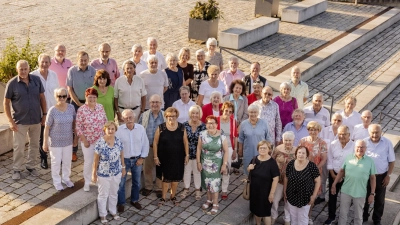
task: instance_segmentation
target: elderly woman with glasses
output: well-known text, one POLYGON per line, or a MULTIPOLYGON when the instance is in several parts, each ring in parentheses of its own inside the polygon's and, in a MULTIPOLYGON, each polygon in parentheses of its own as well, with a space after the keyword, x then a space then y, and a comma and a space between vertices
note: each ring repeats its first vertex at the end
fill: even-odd
POLYGON ((167 66, 169 66, 165 69, 166 75, 167 73, 168 81, 169 85, 167 89, 164 93, 164 100, 165 104, 164 107, 165 108, 171 107, 174 102, 179 99, 179 93, 180 87, 185 86, 185 83, 182 69, 177 67, 178 59, 178 58, 175 54, 169 53, 168 53, 166 57, 167 66))
POLYGON ((179 112, 178 122, 183 123, 189 120, 190 118, 189 110, 191 107, 192 106, 197 104, 194 102, 189 98, 190 94, 190 88, 187 86, 183 86, 179 88, 181 100, 180 99, 176 101, 172 104, 172 107, 177 108, 179 112))
POLYGON ((208 68, 207 72, 209 78, 201 83, 199 90, 199 96, 198 94, 197 104, 200 106, 210 103, 210 97, 212 92, 216 91, 220 92, 223 97, 226 93, 226 90, 223 82, 219 80, 218 79, 218 78, 220 71, 218 67, 214 65, 212 65, 208 68))
POLYGON ((298 108, 297 102, 296 98, 295 98, 290 95, 291 91, 291 87, 289 83, 283 82, 280 86, 280 95, 274 98, 273 101, 277 103, 279 107, 279 111, 280 117, 282 124, 283 129, 287 123, 293 122, 292 121, 292 114, 294 110, 298 108))
POLYGON ((169 187, 171 184, 171 192, 170 199, 174 205, 180 204, 176 197, 176 193, 179 182, 183 179, 185 165, 189 162, 189 149, 187 133, 183 124, 177 122, 177 118, 179 117, 179 111, 175 108, 171 107, 164 111, 164 115, 167 121, 159 125, 155 133, 153 144, 154 162, 156 165, 156 175, 162 182, 162 196, 159 200, 158 206, 162 206, 165 202, 166 196, 169 187))
POLYGON ((213 115, 217 117, 218 117, 223 114, 222 113, 221 106, 222 108, 222 96, 220 92, 216 91, 215 91, 211 93, 210 98, 211 103, 206 104, 202 107, 203 115, 201 119, 201 120, 205 123, 207 117, 211 115, 213 115))
POLYGON ((214 215, 218 213, 219 206, 218 203, 218 195, 221 184, 221 174, 227 174, 228 155, 229 157, 228 148, 228 141, 225 135, 221 131, 217 129, 217 117, 213 116, 208 116, 206 119, 206 130, 200 133, 197 148, 197 169, 201 172, 202 184, 203 189, 207 190, 207 201, 202 205, 202 209, 206 210, 212 207, 210 214, 214 215))
POLYGON ((223 72, 223 59, 222 54, 216 51, 217 47, 217 40, 214 38, 209 38, 206 43, 207 49, 208 50, 206 53, 206 61, 207 61, 212 65, 218 66, 221 72, 222 70, 223 72))
POLYGON ((73 131, 75 128, 75 123, 76 113, 73 105, 67 103, 66 100, 68 91, 64 88, 59 88, 54 90, 55 100, 56 98, 56 104, 49 109, 46 121, 44 132, 43 150, 46 152, 50 151, 51 163, 51 173, 53 181, 53 184, 56 190, 60 191, 64 189, 61 183, 63 183, 70 188, 74 187, 74 183, 70 181, 72 153, 73 135, 73 131), (60 175, 60 167, 62 174, 62 179, 60 175))
POLYGON ((248 118, 248 114, 247 110, 248 106, 245 89, 245 83, 241 80, 234 80, 230 85, 229 90, 231 94, 228 95, 223 98, 223 102, 230 101, 234 106, 234 110, 235 108, 233 115, 238 125, 244 120, 248 118))
POLYGON ((137 121, 141 114, 145 110, 147 93, 143 79, 136 75, 136 65, 132 60, 128 60, 123 63, 124 76, 120 76, 116 81, 114 87, 114 104, 116 109, 118 120, 122 124, 123 120, 121 113, 124 109, 132 109, 136 116, 135 121, 137 121))
POLYGON ((201 49, 196 51, 196 58, 197 62, 194 65, 194 75, 193 80, 191 83, 191 99, 196 102, 199 94, 199 89, 202 82, 208 79, 208 75, 207 73, 208 69, 211 64, 209 62, 205 61, 205 52, 201 49))
POLYGON ((261 89, 262 91, 263 86, 262 86, 260 81, 254 81, 252 85, 252 87, 253 93, 252 93, 248 95, 247 96, 248 101, 248 105, 250 105, 256 101, 260 100, 262 98, 261 93, 261 89))
POLYGON ((97 90, 99 94, 97 101, 99 104, 103 105, 103 107, 106 113, 107 119, 109 121, 113 121, 116 109, 114 109, 115 105, 114 104, 114 89, 111 85, 110 87, 111 81, 109 74, 106 70, 101 69, 97 71, 94 79, 93 88, 97 90))
POLYGON ((76 131, 81 141, 81 145, 84 158, 83 177, 84 175, 84 191, 90 191, 90 186, 92 171, 92 167, 94 154, 94 150, 95 144, 99 138, 103 135, 103 126, 107 121, 106 115, 104 109, 102 105, 97 103, 98 92, 93 88, 88 88, 85 92, 86 103, 78 109, 76 119, 76 131))

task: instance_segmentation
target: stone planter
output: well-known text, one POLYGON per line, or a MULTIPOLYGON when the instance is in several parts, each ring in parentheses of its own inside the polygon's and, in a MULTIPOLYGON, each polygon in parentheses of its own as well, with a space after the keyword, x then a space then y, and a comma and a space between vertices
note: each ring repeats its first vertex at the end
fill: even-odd
POLYGON ((218 33, 218 25, 219 19, 214 20, 210 21, 195 19, 189 18, 189 22, 188 37, 190 42, 190 39, 194 39, 198 40, 207 41, 208 38, 213 37, 217 39, 218 33))
POLYGON ((5 90, 6 84, 2 82, 0 82, 0 97, 1 101, 0 112, 3 113, 4 111, 3 102, 5 94, 5 90))
POLYGON ((264 16, 270 17, 274 16, 278 17, 279 0, 256 0, 255 9, 255 16, 259 15, 264 16))

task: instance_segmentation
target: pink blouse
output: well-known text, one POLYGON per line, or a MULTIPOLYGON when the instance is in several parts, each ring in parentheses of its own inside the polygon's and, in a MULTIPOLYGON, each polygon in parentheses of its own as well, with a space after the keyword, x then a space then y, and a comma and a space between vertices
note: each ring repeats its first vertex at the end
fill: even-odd
POLYGON ((100 104, 96 103, 95 109, 91 110, 87 104, 85 104, 78 109, 76 119, 76 131, 78 136, 84 135, 90 144, 94 144, 100 137, 104 135, 103 131, 103 127, 107 120, 105 112, 103 106, 100 104))

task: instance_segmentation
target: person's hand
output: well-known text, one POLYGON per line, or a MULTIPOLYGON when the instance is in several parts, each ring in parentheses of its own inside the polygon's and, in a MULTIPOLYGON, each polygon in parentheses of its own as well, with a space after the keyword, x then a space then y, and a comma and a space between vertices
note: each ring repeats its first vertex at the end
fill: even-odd
POLYGON ((41 121, 41 125, 44 126, 45 126, 46 116, 47 115, 43 115, 41 121))
POLYGON ((155 165, 160 166, 161 163, 160 162, 158 157, 154 158, 154 161, 155 165))
POLYGON ((371 194, 368 198, 368 204, 372 204, 374 201, 374 196, 372 195, 371 194))
POLYGON ((15 132, 19 131, 18 130, 17 124, 13 121, 9 123, 10 129, 15 132))
POLYGON ((243 149, 241 152, 239 149, 238 154, 238 156, 241 157, 243 157, 243 149))
POLYGON ((95 183, 97 182, 97 176, 96 172, 93 172, 92 175, 92 182, 95 183))
POLYGON ((201 163, 197 163, 197 168, 200 173, 202 170, 202 164, 201 163))
POLYGON ((186 155, 185 157, 184 164, 187 165, 189 161, 189 155, 186 155))
POLYGON ((85 148, 89 148, 90 146, 90 145, 87 139, 85 138, 86 139, 82 140, 83 143, 85 148))
POLYGON ((316 196, 312 195, 310 198, 310 202, 307 204, 312 206, 313 205, 316 198, 316 196))
POLYGON ((333 184, 331 188, 331 193, 332 195, 336 195, 336 184, 333 184))
POLYGON ((274 194, 272 193, 270 193, 268 199, 270 203, 272 203, 274 199, 274 194))
POLYGON ((233 151, 233 153, 231 159, 234 160, 235 160, 237 156, 236 151, 233 151))
POLYGON ((78 141, 79 137, 78 136, 74 134, 73 137, 73 146, 76 147, 78 146, 78 141))
POLYGON ((287 202, 287 198, 286 191, 283 192, 284 201, 287 202))
POLYGON ((255 165, 256 164, 249 164, 248 169, 250 171, 254 169, 255 165))
POLYGON ((122 116, 121 112, 117 112, 116 115, 117 113, 117 118, 119 122, 123 122, 122 116))
POLYGON ((227 170, 227 165, 225 164, 224 163, 221 167, 220 173, 222 174, 226 174, 227 170))
POLYGON ((122 176, 123 178, 126 174, 126 168, 122 168, 122 176))
POLYGON ((385 187, 389 184, 390 180, 390 176, 389 175, 385 175, 387 176, 383 179, 382 184, 382 186, 385 187))
POLYGON ((139 158, 136 163, 136 166, 141 166, 143 163, 144 159, 143 158, 139 158))
POLYGON ((49 151, 48 144, 44 143, 42 147, 42 149, 46 152, 48 152, 49 151))

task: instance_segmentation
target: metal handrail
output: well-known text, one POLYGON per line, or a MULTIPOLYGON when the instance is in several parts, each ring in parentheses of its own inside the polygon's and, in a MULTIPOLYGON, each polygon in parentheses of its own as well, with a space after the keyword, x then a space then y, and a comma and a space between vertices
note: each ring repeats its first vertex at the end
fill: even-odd
POLYGON ((382 115, 386 116, 392 119, 393 120, 397 120, 395 121, 400 122, 400 120, 388 114, 383 112, 384 111, 380 111, 378 115, 379 117, 379 124, 381 124, 382 120, 382 115))
POLYGON ((334 98, 335 100, 334 96, 314 86, 310 84, 307 85, 312 88, 317 90, 322 93, 329 96, 327 99, 331 98, 332 99, 331 103, 330 112, 330 121, 333 113, 333 110, 334 98))

